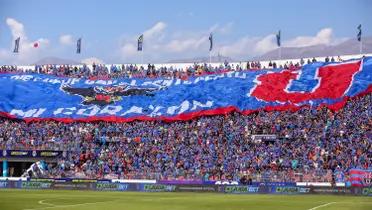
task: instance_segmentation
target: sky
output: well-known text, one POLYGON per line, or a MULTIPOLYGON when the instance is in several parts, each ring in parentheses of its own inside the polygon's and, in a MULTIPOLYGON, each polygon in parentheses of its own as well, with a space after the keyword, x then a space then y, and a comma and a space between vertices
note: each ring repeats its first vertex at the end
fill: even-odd
POLYGON ((0 0, 0 64, 31 64, 45 57, 56 57, 78 61, 98 60, 107 63, 137 63, 141 62, 162 63, 176 59, 180 59, 209 56, 209 46, 208 35, 213 32, 214 46, 211 54, 227 56, 234 59, 247 60, 255 57, 277 48, 275 37, 276 32, 281 29, 282 47, 299 47, 320 44, 333 45, 351 38, 356 38, 358 24, 362 24, 363 36, 372 36, 372 1, 366 0, 261 0, 258 1, 238 0, 131 0, 0 0), (137 52, 137 40, 140 34, 144 34, 143 52, 137 52), (21 37, 21 43, 18 55, 13 53, 14 41, 17 37, 21 37), (82 37, 82 54, 76 54, 76 40, 82 37), (32 47, 35 42, 40 45, 36 48, 32 47))

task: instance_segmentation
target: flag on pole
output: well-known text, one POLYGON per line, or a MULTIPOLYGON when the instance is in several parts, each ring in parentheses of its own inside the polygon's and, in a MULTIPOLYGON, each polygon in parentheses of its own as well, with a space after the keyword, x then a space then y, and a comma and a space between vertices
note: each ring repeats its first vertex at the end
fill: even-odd
POLYGON ((209 51, 212 51, 213 47, 213 36, 211 32, 209 37, 210 45, 209 51))
POLYGON ((81 53, 81 44, 82 38, 79 38, 77 41, 77 48, 76 53, 79 54, 81 53))
POLYGON ((143 34, 139 36, 138 41, 137 51, 142 51, 143 49, 143 34))
POLYGON ((14 53, 18 53, 19 51, 20 37, 18 37, 15 41, 15 46, 13 51, 14 53))
POLYGON ((362 26, 360 23, 357 28, 358 30, 357 39, 360 43, 362 36, 362 26))
POLYGON ((281 32, 280 29, 276 35, 277 45, 279 48, 281 45, 281 32))

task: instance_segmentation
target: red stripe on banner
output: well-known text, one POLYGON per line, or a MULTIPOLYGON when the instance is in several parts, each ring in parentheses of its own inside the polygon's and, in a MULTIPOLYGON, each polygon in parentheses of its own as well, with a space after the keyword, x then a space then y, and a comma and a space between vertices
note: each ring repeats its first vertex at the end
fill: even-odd
POLYGON ((275 101, 285 102, 289 101, 293 103, 297 103, 305 101, 325 98, 334 99, 342 97, 350 85, 351 84, 353 75, 360 70, 361 61, 358 62, 348 63, 337 65, 329 65, 318 68, 318 76, 321 79, 320 86, 316 88, 314 92, 304 93, 294 93, 286 92, 285 90, 290 81, 296 79, 299 73, 286 70, 279 72, 264 74, 259 76, 258 79, 260 83, 253 91, 251 95, 259 99, 270 102, 277 102, 275 101))
POLYGON ((368 172, 361 170, 350 170, 349 173, 351 175, 363 175, 368 172))
POLYGON ((352 181, 356 181, 360 182, 363 181, 363 177, 350 177, 349 180, 352 181))

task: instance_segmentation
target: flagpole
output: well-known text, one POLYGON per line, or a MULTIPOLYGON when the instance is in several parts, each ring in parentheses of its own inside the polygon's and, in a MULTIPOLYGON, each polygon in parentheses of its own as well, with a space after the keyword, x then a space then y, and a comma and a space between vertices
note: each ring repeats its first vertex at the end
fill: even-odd
POLYGON ((144 34, 140 35, 137 41, 137 52, 140 51, 141 51, 141 65, 144 69, 145 68, 144 63, 144 56, 143 41, 143 35, 144 34))
POLYGON ((211 67, 211 51, 209 51, 209 63, 211 67))
POLYGON ((281 59, 281 31, 280 29, 276 35, 277 46, 279 47, 278 52, 278 56, 280 61, 281 59))
POLYGON ((362 54, 362 40, 360 40, 360 54, 362 54))
POLYGON ((209 65, 211 66, 212 61, 211 58, 211 52, 213 48, 213 37, 212 33, 210 33, 209 38, 210 43, 209 54, 209 65))
POLYGON ((141 54, 141 66, 142 64, 144 69, 145 68, 144 63, 144 52, 142 49, 141 54))

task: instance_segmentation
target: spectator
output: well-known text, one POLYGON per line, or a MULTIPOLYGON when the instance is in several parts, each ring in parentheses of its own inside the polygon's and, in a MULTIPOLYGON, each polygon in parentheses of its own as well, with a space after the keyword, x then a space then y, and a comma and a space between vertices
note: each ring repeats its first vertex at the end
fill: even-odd
POLYGON ((33 122, 29 123, 18 120, 0 118, 0 149, 50 150, 67 151, 67 156, 59 158, 57 166, 52 167, 51 177, 105 178, 110 177, 118 178, 177 179, 201 179, 220 180, 228 179, 239 180, 242 174, 250 174, 254 180, 300 181, 331 181, 335 170, 340 174, 346 173, 349 168, 371 168, 371 162, 371 119, 372 109, 370 105, 371 93, 360 98, 351 100, 339 111, 334 113, 325 108, 314 109, 303 108, 294 113, 289 111, 275 112, 262 111, 248 115, 234 113, 224 116, 207 116, 189 121, 180 121, 169 123, 158 121, 137 121, 126 123, 95 122, 89 123, 76 122, 69 124, 52 121, 33 122), (274 134, 277 138, 270 142, 257 142, 252 140, 253 134, 274 134), (300 178, 297 174, 303 174, 300 178))
POLYGON ((302 67, 305 63, 304 59, 302 57, 300 60, 300 64, 302 67))

